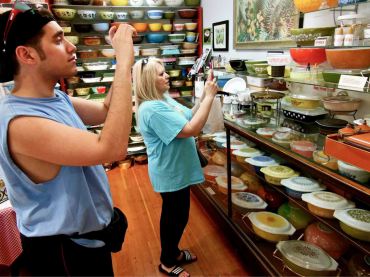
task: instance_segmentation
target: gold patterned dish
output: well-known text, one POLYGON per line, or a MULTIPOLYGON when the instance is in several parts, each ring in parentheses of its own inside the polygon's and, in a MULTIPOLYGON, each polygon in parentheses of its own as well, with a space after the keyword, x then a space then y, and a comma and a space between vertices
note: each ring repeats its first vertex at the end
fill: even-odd
POLYGON ((261 198, 258 195, 247 192, 235 192, 237 193, 232 193, 232 197, 231 198, 233 203, 238 206, 244 208, 250 209, 257 210, 263 209, 267 207, 267 203, 261 198))
POLYGON ((326 218, 333 218, 334 211, 337 210, 350 208, 354 208, 355 204, 340 195, 332 192, 322 191, 316 191, 314 192, 302 194, 302 200, 307 202, 308 208, 313 214, 326 218))
POLYGON ((277 244, 277 248, 281 254, 284 262, 287 267, 292 271, 297 274, 301 276, 323 276, 332 275, 337 269, 338 263, 324 251, 319 247, 309 243, 303 241, 293 240, 288 241, 281 241, 277 244))
POLYGON ((351 208, 353 209, 339 210, 334 211, 334 217, 340 221, 340 226, 343 231, 352 237, 361 240, 370 242, 370 211, 361 209, 357 209, 351 208))
POLYGON ((296 230, 289 221, 288 221, 283 217, 277 214, 270 212, 263 211, 259 212, 252 212, 248 214, 248 217, 252 223, 255 234, 264 239, 272 242, 276 242, 288 239, 290 235, 293 235, 296 230))
POLYGON ((295 176, 299 176, 299 173, 290 168, 286 166, 279 165, 275 165, 273 166, 269 166, 261 168, 260 171, 265 174, 264 175, 267 182, 271 184, 280 186, 281 185, 281 181, 284 179, 290 178, 295 176))

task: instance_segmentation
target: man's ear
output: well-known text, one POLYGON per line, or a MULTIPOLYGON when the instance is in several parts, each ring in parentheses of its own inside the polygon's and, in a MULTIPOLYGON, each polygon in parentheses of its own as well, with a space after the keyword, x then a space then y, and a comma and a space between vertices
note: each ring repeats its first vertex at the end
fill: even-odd
POLYGON ((31 64, 35 64, 37 60, 37 54, 36 50, 31 47, 23 46, 18 46, 15 51, 16 56, 19 63, 31 65, 31 64))

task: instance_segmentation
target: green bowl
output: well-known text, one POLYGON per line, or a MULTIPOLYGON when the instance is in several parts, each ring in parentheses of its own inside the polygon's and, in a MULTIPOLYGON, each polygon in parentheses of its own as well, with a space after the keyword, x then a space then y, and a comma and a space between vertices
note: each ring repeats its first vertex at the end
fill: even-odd
POLYGON ((185 5, 188 6, 199 6, 200 4, 200 0, 185 0, 185 5))
POLYGON ((173 11, 165 11, 163 15, 164 18, 167 19, 174 19, 175 17, 175 12, 173 11))
POLYGON ((296 41, 297 45, 308 46, 313 46, 316 38, 326 36, 333 36, 335 29, 335 27, 325 27, 321 28, 295 28, 291 29, 291 38, 295 41, 296 41))
POLYGON ((260 61, 245 61, 246 69, 247 67, 247 72, 252 75, 268 74, 267 73, 267 68, 268 66, 267 61, 263 61, 259 60, 260 61))

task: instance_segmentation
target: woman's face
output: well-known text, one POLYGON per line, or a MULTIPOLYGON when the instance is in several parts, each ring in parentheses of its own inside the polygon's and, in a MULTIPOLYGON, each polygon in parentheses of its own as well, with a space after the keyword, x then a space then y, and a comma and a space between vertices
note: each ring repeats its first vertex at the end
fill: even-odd
POLYGON ((165 71, 164 67, 162 65, 158 64, 157 65, 157 74, 155 83, 156 87, 157 90, 163 93, 167 91, 170 88, 169 83, 169 76, 165 71))

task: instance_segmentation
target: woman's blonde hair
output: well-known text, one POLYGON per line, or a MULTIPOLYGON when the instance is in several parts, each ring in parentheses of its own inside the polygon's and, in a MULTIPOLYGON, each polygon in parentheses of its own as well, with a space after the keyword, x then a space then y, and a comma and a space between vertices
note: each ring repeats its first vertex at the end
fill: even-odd
POLYGON ((158 73, 158 64, 163 66, 163 62, 159 59, 150 57, 152 58, 147 58, 138 60, 133 67, 133 85, 135 97, 136 106, 138 107, 142 102, 152 100, 159 100, 163 99, 163 92, 158 91, 156 87, 156 80, 158 73))

